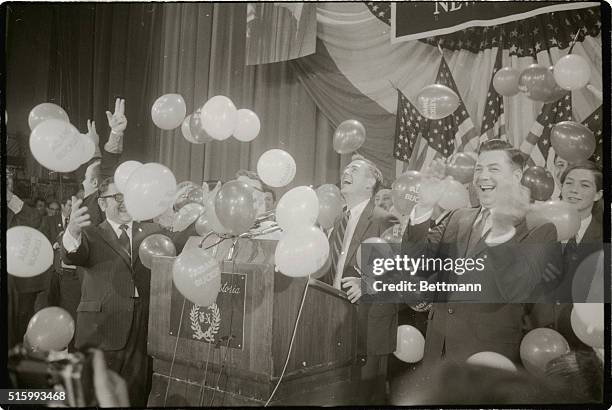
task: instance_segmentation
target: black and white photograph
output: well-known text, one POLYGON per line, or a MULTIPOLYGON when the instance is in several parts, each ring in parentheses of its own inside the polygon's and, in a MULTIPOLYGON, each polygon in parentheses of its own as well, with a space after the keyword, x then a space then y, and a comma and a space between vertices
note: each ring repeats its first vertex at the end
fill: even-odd
POLYGON ((575 408, 608 409, 612 406, 611 337, 611 201, 611 5, 604 1, 149 2, 145 1, 45 2, 11 1, 1 4, 3 62, 1 72, 3 203, 2 299, 4 343, 0 405, 8 409, 19 406, 91 408, 170 408, 316 406, 447 408, 575 408))

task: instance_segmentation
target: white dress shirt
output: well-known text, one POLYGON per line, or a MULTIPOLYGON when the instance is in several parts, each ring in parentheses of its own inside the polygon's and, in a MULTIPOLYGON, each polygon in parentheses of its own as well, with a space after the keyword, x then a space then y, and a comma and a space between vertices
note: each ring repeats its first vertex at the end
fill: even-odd
MULTIPOLYGON (((581 243, 583 237, 586 231, 592 220, 592 215, 589 215, 588 217, 581 220, 579 229, 575 237, 576 241, 577 244, 581 243)), ((561 242, 565 244, 566 244, 567 240, 563 241, 561 242)))
POLYGON ((340 289, 340 280, 342 277, 343 272, 349 247, 358 222, 365 208, 369 204, 369 199, 367 199, 357 204, 348 210, 350 213, 346 228, 341 251, 338 259, 336 272, 336 276, 334 279, 334 287, 340 289))

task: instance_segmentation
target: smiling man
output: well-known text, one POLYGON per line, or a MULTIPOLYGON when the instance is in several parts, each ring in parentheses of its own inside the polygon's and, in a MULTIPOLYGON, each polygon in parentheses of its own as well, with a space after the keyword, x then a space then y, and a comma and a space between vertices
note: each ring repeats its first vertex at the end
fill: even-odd
POLYGON ((431 176, 421 187, 419 202, 412 210, 409 224, 404 234, 402 248, 410 257, 475 258, 486 258, 485 268, 481 271, 475 270, 460 276, 450 272, 439 272, 439 281, 454 283, 481 283, 486 293, 487 303, 461 301, 455 294, 439 295, 430 312, 425 341, 424 362, 431 363, 443 360, 463 362, 475 352, 494 351, 520 364, 519 346, 524 333, 524 306, 520 302, 529 296, 540 282, 542 273, 548 261, 555 258, 555 247, 541 246, 556 241, 556 232, 552 223, 529 229, 524 218, 529 199, 520 184, 525 159, 518 150, 501 147, 480 151, 473 180, 481 207, 454 210, 440 225, 435 233, 427 232, 434 208, 444 193, 440 179, 431 176), (520 244, 532 244, 528 255, 520 244))

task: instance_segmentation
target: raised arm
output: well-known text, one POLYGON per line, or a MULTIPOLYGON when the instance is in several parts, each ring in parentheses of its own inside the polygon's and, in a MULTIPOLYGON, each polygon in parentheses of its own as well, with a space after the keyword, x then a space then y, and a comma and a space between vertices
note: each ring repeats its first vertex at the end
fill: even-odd
POLYGON ((91 224, 90 217, 87 211, 87 207, 81 207, 82 200, 77 200, 76 197, 72 197, 72 208, 68 226, 62 237, 61 257, 64 262, 71 265, 86 266, 89 254, 89 250, 87 236, 83 234, 83 229, 91 224))

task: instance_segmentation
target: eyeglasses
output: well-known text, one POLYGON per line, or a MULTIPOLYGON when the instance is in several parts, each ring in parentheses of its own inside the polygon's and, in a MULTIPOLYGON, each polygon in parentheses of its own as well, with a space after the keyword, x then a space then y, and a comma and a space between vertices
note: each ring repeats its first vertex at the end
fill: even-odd
POLYGON ((121 193, 118 193, 114 194, 105 196, 101 196, 98 198, 112 198, 116 201, 119 202, 123 202, 124 200, 124 195, 121 193))

